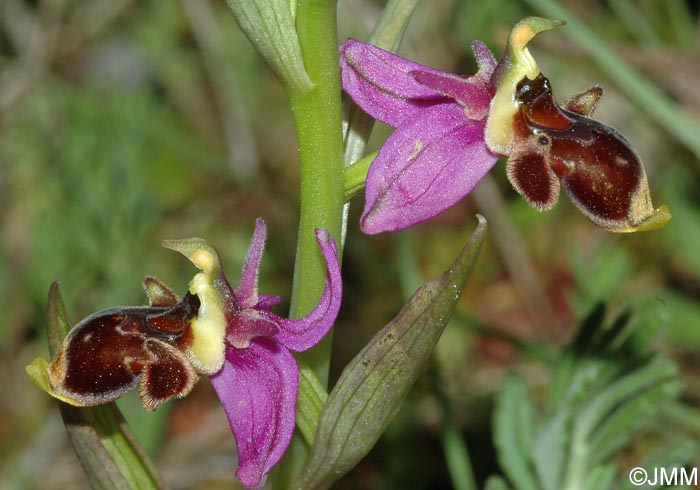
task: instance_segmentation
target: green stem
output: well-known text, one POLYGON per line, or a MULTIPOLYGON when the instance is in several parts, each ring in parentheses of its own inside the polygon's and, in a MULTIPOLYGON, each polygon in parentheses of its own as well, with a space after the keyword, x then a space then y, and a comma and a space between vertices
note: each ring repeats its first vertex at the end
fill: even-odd
POLYGON ((348 201, 364 188, 367 174, 370 166, 378 154, 378 150, 358 160, 351 165, 345 168, 343 177, 344 197, 345 201, 348 201))
MULTIPOLYGON (((291 89, 288 94, 295 122, 299 148, 301 201, 298 244, 295 265, 294 281, 290 315, 296 317, 304 315, 313 308, 324 288, 326 276, 325 267, 315 237, 314 229, 327 228, 338 242, 340 236, 343 200, 343 156, 340 81, 338 61, 335 2, 330 0, 297 0, 296 25, 306 70, 315 87, 301 94, 291 89)), ((327 385, 332 337, 329 333, 321 343, 301 355, 323 385, 327 385)))
MULTIPOLYGON (((296 0, 296 28, 306 71, 313 84, 312 90, 298 91, 288 85, 288 96, 295 123, 298 142, 300 165, 300 207, 299 230, 290 313, 291 318, 303 316, 315 306, 325 286, 326 274, 324 262, 315 239, 315 228, 326 228, 335 239, 342 258, 342 245, 341 241, 343 198, 343 149, 341 92, 337 38, 336 3, 332 0, 296 0)), ((306 437, 306 441, 296 432, 284 457, 270 476, 274 488, 287 488, 300 472, 308 454, 309 442, 313 437, 320 407, 319 403, 326 393, 321 393, 327 386, 333 333, 329 333, 318 345, 298 355, 300 373, 297 409, 302 415, 299 426, 306 437)))

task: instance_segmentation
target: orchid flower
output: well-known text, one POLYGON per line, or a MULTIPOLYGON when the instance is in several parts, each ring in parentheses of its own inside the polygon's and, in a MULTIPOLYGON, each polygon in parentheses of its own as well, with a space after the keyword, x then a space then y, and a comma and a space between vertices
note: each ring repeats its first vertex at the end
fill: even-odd
POLYGON ((471 191, 496 162, 498 157, 489 150, 483 140, 490 99, 487 84, 497 63, 486 46, 477 40, 472 47, 480 69, 475 76, 462 77, 423 66, 366 43, 350 40, 341 48, 341 68, 343 88, 364 111, 374 118, 397 128, 384 144, 368 172, 365 190, 366 202, 360 226, 365 233, 400 230, 437 215, 455 204, 471 191))
POLYGON ((396 128, 383 145, 368 171, 365 187, 365 206, 360 225, 365 233, 400 230, 426 220, 448 209, 469 193, 494 165, 499 156, 508 156, 507 175, 514 188, 537 210, 547 210, 555 205, 561 185, 579 209, 596 224, 610 231, 627 232, 656 229, 664 225, 671 217, 666 205, 656 210, 652 207, 646 176, 640 159, 627 140, 615 130, 591 118, 602 94, 598 86, 573 97, 561 108, 555 100, 550 87, 526 46, 537 33, 564 24, 559 21, 530 17, 519 21, 512 29, 505 54, 498 63, 483 43, 475 41, 472 46, 479 70, 474 76, 462 76, 433 69, 400 57, 375 46, 350 39, 340 50, 343 90, 370 116, 396 128))
POLYGON ((326 263, 327 277, 325 288, 315 308, 303 318, 287 319, 272 313, 271 308, 281 303, 281 297, 258 294, 258 273, 266 236, 265 222, 258 218, 238 287, 233 289, 224 275, 217 252, 205 240, 198 238, 163 241, 164 246, 182 253, 200 270, 190 282, 188 293, 181 300, 167 287, 151 276, 144 283, 150 306, 113 308, 87 317, 71 330, 54 360, 49 364, 42 358, 37 359, 26 369, 37 385, 55 397, 76 406, 89 406, 113 401, 140 383, 140 399, 146 409, 153 410, 171 398, 187 395, 200 375, 208 375, 225 411, 237 445, 238 457, 237 477, 250 489, 262 485, 266 474, 279 460, 290 442, 295 426, 298 368, 292 352, 304 351, 319 342, 333 325, 340 308, 342 285, 336 244, 327 231, 317 230, 316 237, 326 263))

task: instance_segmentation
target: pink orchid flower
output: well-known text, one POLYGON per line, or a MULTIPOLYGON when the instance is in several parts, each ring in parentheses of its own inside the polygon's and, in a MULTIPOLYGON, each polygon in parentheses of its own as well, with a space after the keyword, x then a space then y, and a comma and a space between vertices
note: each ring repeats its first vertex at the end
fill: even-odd
POLYGON ((380 150, 367 175, 365 208, 361 220, 361 229, 366 233, 400 230, 426 220, 446 210, 467 195, 495 164, 498 158, 485 144, 484 134, 491 96, 488 90, 488 82, 497 63, 486 46, 477 40, 472 47, 479 69, 475 76, 464 77, 426 67, 369 44, 351 39, 341 47, 341 68, 343 88, 366 113, 378 120, 396 128, 380 150))
POLYGON ((424 66, 390 53, 376 46, 351 39, 341 47, 341 72, 343 89, 369 116, 396 128, 380 149, 367 174, 365 186, 365 208, 360 221, 361 230, 370 234, 404 229, 441 213, 466 196, 495 164, 499 156, 508 156, 507 176, 513 186, 530 205, 541 211, 550 209, 557 203, 560 188, 564 189, 576 206, 597 225, 614 232, 631 232, 661 228, 671 217, 667 205, 654 209, 641 159, 621 133, 591 118, 603 93, 601 87, 594 87, 571 98, 562 107, 555 100, 549 82, 542 74, 527 48, 528 42, 539 32, 563 25, 561 21, 529 17, 517 22, 511 31, 505 53, 498 63, 483 43, 475 41, 472 47, 479 70, 474 76, 460 76, 424 66))
POLYGON ((139 385, 142 404, 149 410, 154 410, 170 398, 188 395, 200 375, 208 375, 224 409, 237 444, 238 458, 237 476, 247 488, 257 488, 263 484, 267 473, 281 458, 294 432, 299 371, 292 352, 304 351, 318 343, 332 327, 340 308, 342 292, 342 281, 335 242, 327 231, 317 229, 316 237, 326 264, 327 276, 324 290, 315 308, 303 318, 289 319, 278 316, 270 310, 281 303, 281 297, 258 294, 258 274, 266 236, 265 222, 258 218, 238 287, 232 288, 225 276, 217 253, 209 243, 199 238, 163 241, 163 245, 184 254, 200 271, 190 282, 188 293, 180 301, 168 286, 149 276, 144 283, 150 306, 111 308, 85 318, 70 331, 52 363, 38 357, 26 370, 36 384, 53 396, 75 406, 92 406, 112 401, 139 385))

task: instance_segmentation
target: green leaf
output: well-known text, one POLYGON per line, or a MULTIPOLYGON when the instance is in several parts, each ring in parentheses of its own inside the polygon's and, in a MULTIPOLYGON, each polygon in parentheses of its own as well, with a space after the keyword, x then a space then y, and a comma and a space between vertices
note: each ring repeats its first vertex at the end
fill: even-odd
POLYGON ((570 439, 571 413, 567 410, 561 410, 542 427, 538 433, 533 448, 533 459, 543 490, 560 490, 561 482, 570 439))
POLYGON ((646 365, 642 366, 604 388, 583 410, 576 429, 583 435, 591 434, 596 427, 619 405, 660 383, 670 379, 676 375, 675 366, 670 362, 659 357, 654 357, 646 365))
MULTIPOLYGON (((150 489, 167 488, 153 464, 142 449, 114 403, 93 407, 76 407, 60 402, 59 407, 69 438, 93 489, 150 489)), ((49 349, 52 356, 58 352, 65 336, 72 327, 61 296, 58 281, 50 287, 47 310, 49 349)))
POLYGON ((319 418, 323 407, 328 397, 328 395, 311 368, 303 359, 296 357, 300 377, 299 386, 299 394, 297 398, 296 415, 296 424, 309 446, 313 444, 319 418))
POLYGON ((498 459, 501 467, 517 490, 539 490, 531 461, 532 445, 534 428, 533 411, 525 386, 519 378, 510 377, 500 393, 497 401, 494 424, 494 436, 498 459))
POLYGON ((477 486, 474 480, 474 476, 470 458, 463 436, 456 424, 446 417, 444 418, 442 430, 442 444, 445 457, 445 462, 448 469, 454 490, 476 490, 477 486))
MULTIPOLYGON (((612 426, 606 426, 607 420, 626 402, 634 403, 635 398, 658 385, 672 379, 676 374, 674 364, 657 356, 652 358, 623 376, 619 376, 620 366, 608 363, 609 369, 602 367, 597 381, 591 388, 589 401, 580 400, 578 404, 585 403, 578 411, 573 427, 571 447, 564 479, 564 488, 580 486, 588 476, 589 467, 601 462, 602 456, 593 451, 592 445, 597 436, 596 431, 601 428, 608 429, 610 435, 625 436, 624 431, 620 432, 616 422, 611 422, 612 426), (609 379, 611 371, 619 373, 617 378, 609 379)), ((603 360, 596 360, 593 366, 604 366, 603 360)))
POLYGON ((590 454, 595 456, 595 460, 602 462, 607 460, 626 445, 660 412, 662 406, 678 396, 682 388, 681 384, 678 380, 666 379, 636 395, 627 402, 618 407, 612 414, 608 416, 599 428, 597 428, 590 442, 590 454))
POLYGON ((369 452, 393 418, 430 356, 453 311, 473 268, 485 237, 486 220, 478 215, 479 225, 451 268, 437 279, 419 288, 394 319, 381 330, 346 367, 330 394, 319 420, 318 431, 308 460, 293 488, 310 490, 327 488, 352 468, 369 452))
POLYGON ((231 10, 239 26, 249 40, 278 78, 285 88, 298 94, 303 94, 313 88, 313 84, 306 71, 289 0, 225 0, 231 10))

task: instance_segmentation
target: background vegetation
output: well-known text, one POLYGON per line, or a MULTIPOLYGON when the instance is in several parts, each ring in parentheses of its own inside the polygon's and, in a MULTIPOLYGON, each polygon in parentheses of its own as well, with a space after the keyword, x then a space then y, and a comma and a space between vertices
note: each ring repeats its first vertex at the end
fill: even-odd
MULTIPOLYGON (((201 235, 217 246, 230 277, 237 277, 257 215, 266 218, 271 235, 261 277, 261 291, 289 298, 296 233, 298 192, 296 145, 284 93, 235 25, 223 2, 208 0, 155 1, 111 0, 0 0, 0 310, 5 313, 0 329, 0 488, 84 488, 86 481, 68 444, 54 401, 32 386, 23 369, 38 353, 46 356, 45 303, 50 282, 60 278, 65 301, 74 321, 102 308, 143 302, 140 280, 153 273, 183 292, 194 269, 179 256, 159 247, 160 239, 201 235)), ((626 135, 644 159, 655 205, 669 203, 674 218, 664 230, 646 234, 614 235, 595 228, 563 197, 555 210, 542 214, 529 208, 508 185, 502 163, 462 203, 440 217, 399 235, 364 236, 356 227, 363 198, 353 200, 344 265, 346 295, 334 338, 333 377, 397 310, 416 286, 447 268, 475 224, 476 211, 490 220, 489 237, 469 286, 429 368, 376 448, 337 488, 447 488, 451 486, 441 439, 446 420, 465 438, 477 482, 500 470, 491 429, 495 400, 504 386, 510 387, 502 396, 520 396, 508 374, 517 372, 536 406, 546 404, 554 359, 598 302, 606 303, 610 322, 626 311, 653 311, 654 332, 664 330, 653 346, 679 367, 681 397, 689 408, 700 403, 700 141, 686 136, 700 117, 700 17, 697 1, 611 0, 560 1, 530 0, 434 0, 419 4, 400 51, 406 57, 456 73, 472 73, 475 68, 468 46, 474 38, 484 40, 499 57, 510 26, 524 15, 552 16, 552 5, 567 8, 589 31, 580 31, 573 25, 539 36, 531 48, 560 101, 598 82, 607 90, 597 116, 626 135), (640 80, 645 81, 660 101, 637 89, 640 80), (605 61, 613 53, 633 70, 605 61), (596 38, 604 44, 591 47, 580 40, 596 38)), ((146 414, 132 395, 120 405, 172 488, 234 488, 234 445, 224 415, 209 384, 202 381, 189 397, 146 414)), ((683 438, 700 436, 700 413, 687 408, 651 421, 614 463, 625 469, 655 450, 671 419, 683 438)), ((366 38, 384 2, 377 0, 340 0, 339 5, 340 41, 366 38)), ((373 139, 375 148, 389 130, 378 126, 373 139)))

